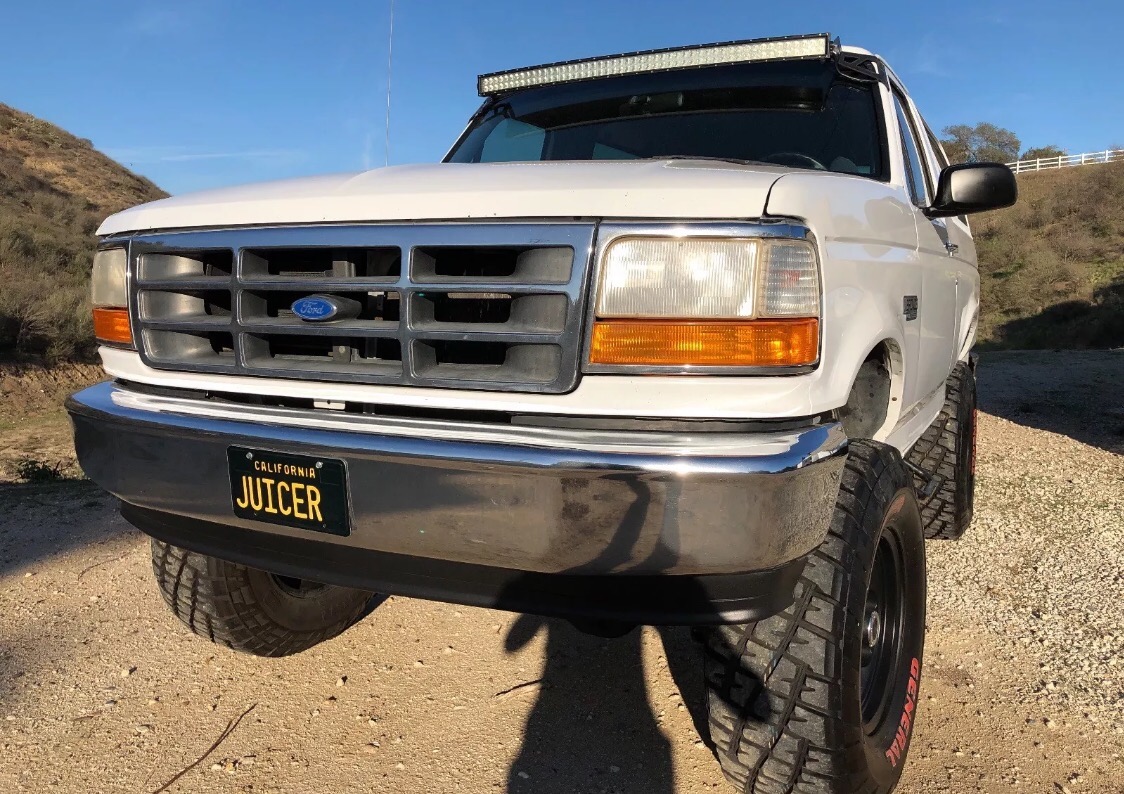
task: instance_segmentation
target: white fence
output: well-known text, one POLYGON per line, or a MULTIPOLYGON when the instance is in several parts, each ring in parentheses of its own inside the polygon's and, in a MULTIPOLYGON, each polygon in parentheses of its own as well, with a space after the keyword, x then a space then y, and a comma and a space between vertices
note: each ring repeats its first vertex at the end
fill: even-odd
POLYGON ((1056 157, 1031 159, 1008 163, 1007 164, 1016 174, 1090 164, 1124 161, 1124 149, 1118 149, 1072 155, 1064 155, 1056 157))

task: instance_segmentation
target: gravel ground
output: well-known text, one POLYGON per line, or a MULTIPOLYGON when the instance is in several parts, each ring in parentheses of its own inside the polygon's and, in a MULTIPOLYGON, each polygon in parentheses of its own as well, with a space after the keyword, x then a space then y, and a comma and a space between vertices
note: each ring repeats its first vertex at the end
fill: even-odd
POLYGON ((16 481, 21 462, 31 461, 71 478, 82 476, 74 456, 67 418, 60 405, 67 394, 105 378, 100 366, 77 364, 51 368, 0 366, 0 488, 6 482, 16 481))
MULTIPOLYGON (((727 790, 716 763, 694 730, 700 701, 694 648, 684 631, 644 629, 612 642, 582 636, 563 623, 391 597, 339 639, 294 658, 267 661, 234 654, 191 636, 167 613, 150 578, 146 541, 116 517, 111 498, 77 480, 37 486, 3 484, 0 475, 0 791, 153 792, 198 760, 168 791, 377 791, 694 792, 727 790)), ((1124 351, 1093 353, 1018 353, 985 355, 981 372, 981 424, 976 522, 962 542, 929 544, 929 622, 922 704, 902 792, 1124 792, 1124 403, 1124 351)), ((55 417, 25 412, 0 430, 0 447, 10 454, 20 442, 56 452, 65 447, 66 427, 55 417)), ((9 402, 22 393, 9 378, 9 402)))

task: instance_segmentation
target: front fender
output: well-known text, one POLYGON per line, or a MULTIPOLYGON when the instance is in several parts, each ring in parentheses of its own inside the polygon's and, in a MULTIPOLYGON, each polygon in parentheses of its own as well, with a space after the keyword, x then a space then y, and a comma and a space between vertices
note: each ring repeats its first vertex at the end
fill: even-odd
POLYGON ((814 401, 837 408, 845 404, 860 367, 871 351, 884 341, 891 352, 891 367, 894 373, 888 417, 891 421, 911 398, 907 386, 917 359, 917 330, 903 314, 903 295, 920 296, 922 287, 915 209, 900 188, 863 177, 817 172, 785 174, 772 188, 767 207, 770 215, 798 218, 813 231, 819 251, 824 291, 822 362, 814 401))

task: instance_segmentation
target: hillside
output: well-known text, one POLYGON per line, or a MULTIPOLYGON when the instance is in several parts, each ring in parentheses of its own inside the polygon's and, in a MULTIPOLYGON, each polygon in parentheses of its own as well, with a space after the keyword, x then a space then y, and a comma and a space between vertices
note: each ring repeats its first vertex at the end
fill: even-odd
POLYGON ((80 139, 47 122, 0 103, 0 359, 87 359, 93 355, 86 286, 95 243, 94 233, 102 218, 127 207, 166 196, 158 187, 93 149, 89 141, 80 139))
POLYGON ((981 273, 982 308, 979 337, 981 349, 1124 347, 1124 162, 1102 165, 1092 165, 1019 175, 1020 200, 1014 207, 972 218, 973 230, 977 241, 981 273))
MULTIPOLYGON (((94 245, 94 232, 103 218, 124 208, 166 196, 156 185, 124 168, 80 139, 48 123, 0 103, 0 360, 87 360, 93 355, 86 287, 94 245)), ((1016 207, 975 217, 972 221, 979 248, 983 302, 979 333, 980 349, 1124 347, 1124 163, 1080 167, 1019 176, 1020 200, 1016 207)))

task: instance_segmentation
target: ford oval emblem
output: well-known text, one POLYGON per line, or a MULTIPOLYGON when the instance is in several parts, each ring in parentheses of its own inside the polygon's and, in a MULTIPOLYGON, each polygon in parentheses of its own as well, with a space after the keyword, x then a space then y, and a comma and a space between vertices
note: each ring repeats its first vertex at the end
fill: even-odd
POLYGON ((313 295, 297 299, 291 306, 292 312, 303 321, 318 322, 331 320, 339 314, 341 307, 331 296, 313 295))

